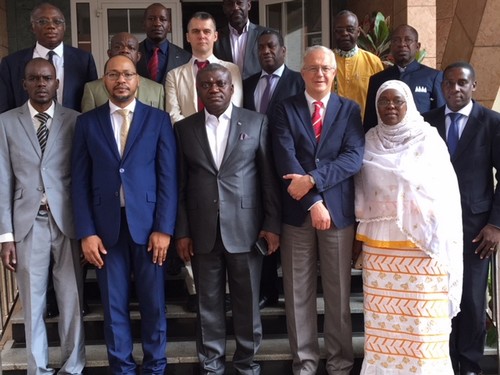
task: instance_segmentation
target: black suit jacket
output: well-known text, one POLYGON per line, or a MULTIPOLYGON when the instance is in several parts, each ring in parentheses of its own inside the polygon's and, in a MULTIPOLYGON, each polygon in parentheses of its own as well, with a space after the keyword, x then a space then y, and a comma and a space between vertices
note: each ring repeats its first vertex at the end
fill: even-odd
MULTIPOLYGON (((261 68, 258 57, 258 44, 257 42, 260 35, 266 28, 249 22, 247 42, 245 51, 244 68, 242 74, 242 78, 243 80, 261 71, 261 68)), ((227 25, 218 31, 218 39, 214 46, 214 55, 220 59, 234 63, 232 55, 229 26, 227 25)))
MULTIPOLYGON (((81 104, 85 83, 98 79, 95 63, 91 54, 82 50, 68 45, 64 45, 64 80, 63 106, 81 112, 81 104)), ((3 58, 0 67, 0 113, 23 105, 28 99, 28 94, 24 89, 22 83, 25 65, 33 58, 34 47, 18 51, 3 58)))
POLYGON ((442 72, 419 63, 415 60, 406 67, 405 73, 400 73, 398 67, 395 65, 371 76, 367 93, 367 99, 363 123, 365 131, 377 125, 376 103, 375 103, 377 91, 383 83, 389 80, 400 80, 406 83, 412 91, 416 106, 418 110, 422 114, 446 104, 441 90, 442 72))
MULTIPOLYGON (((276 86, 268 106, 266 114, 271 115, 272 111, 276 104, 282 100, 299 93, 304 92, 305 88, 304 82, 300 73, 289 69, 285 66, 283 73, 276 86)), ((254 99, 254 93, 261 76, 261 71, 244 80, 243 83, 243 107, 250 110, 256 111, 256 105, 254 99)))
POLYGON ((265 115, 233 106, 229 129, 227 144, 221 165, 217 169, 209 144, 206 129, 204 111, 198 112, 176 123, 174 129, 177 137, 179 169, 179 204, 175 234, 177 238, 188 237, 192 239, 195 253, 208 253, 213 249, 217 235, 217 224, 219 221, 220 233, 224 246, 230 253, 249 252, 258 238, 259 231, 264 230, 280 234, 281 219, 280 221, 281 207, 279 181, 273 166, 271 151, 271 141, 268 129, 268 121, 265 115))
MULTIPOLYGON (((191 59, 191 54, 183 49, 174 44, 169 42, 168 47, 167 65, 166 70, 163 77, 161 81, 162 84, 165 85, 166 76, 169 71, 182 65, 187 63, 191 59)), ((147 54, 145 46, 143 40, 139 45, 139 51, 141 54, 141 59, 137 63, 136 68, 138 74, 144 77, 151 78, 148 69, 147 54)))
MULTIPOLYGON (((494 187, 493 168, 497 169, 495 178, 498 182, 500 167, 500 114, 484 107, 474 102, 473 107, 458 144, 455 154, 451 160, 457 175, 461 196, 462 210, 464 229, 464 240, 465 251, 474 251, 478 244, 470 242, 487 223, 500 227, 500 189, 494 187)), ((439 108, 424 114, 424 119, 437 128, 440 135, 446 142, 445 113, 445 106, 439 108)))

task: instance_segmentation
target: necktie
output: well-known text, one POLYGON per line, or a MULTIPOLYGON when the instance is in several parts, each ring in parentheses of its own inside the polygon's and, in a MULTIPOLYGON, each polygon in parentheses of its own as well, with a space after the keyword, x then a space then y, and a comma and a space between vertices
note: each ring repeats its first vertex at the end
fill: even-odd
POLYGON ((316 101, 312 104, 314 104, 314 111, 312 117, 312 122, 315 135, 317 143, 318 142, 319 142, 321 134, 323 124, 321 110, 322 112, 323 107, 323 103, 320 101, 316 101))
POLYGON ((120 154, 123 155, 127 139, 129 129, 130 125, 129 115, 130 111, 127 109, 121 109, 116 111, 122 116, 122 123, 120 129, 120 154))
MULTIPOLYGON (((199 71, 203 69, 208 66, 209 62, 207 59, 207 61, 203 61, 195 60, 195 63, 199 71)), ((198 97, 198 111, 202 111, 204 109, 204 105, 199 96, 198 97)))
POLYGON ((48 132, 47 122, 50 117, 47 113, 41 112, 43 113, 39 113, 34 116, 36 118, 40 121, 40 124, 37 130, 37 136, 40 146, 43 155, 46 146, 49 130, 48 132))
POLYGON ((159 48, 155 47, 153 51, 153 54, 148 63, 148 70, 151 80, 156 81, 157 81, 158 77, 159 61, 159 55, 158 57, 159 52, 159 48))
POLYGON ((52 50, 50 50, 47 54, 47 60, 53 64, 54 65, 53 57, 56 53, 52 50))
POLYGON ((447 140, 448 148, 450 155, 453 156, 456 150, 458 143, 459 139, 458 130, 458 121, 462 116, 462 114, 454 112, 447 113, 450 118, 451 122, 449 127, 447 140))
POLYGON ((268 105, 272 96, 271 89, 272 83, 275 76, 274 74, 269 74, 261 77, 267 79, 266 86, 262 95, 260 105, 259 112, 265 114, 267 111, 268 105))

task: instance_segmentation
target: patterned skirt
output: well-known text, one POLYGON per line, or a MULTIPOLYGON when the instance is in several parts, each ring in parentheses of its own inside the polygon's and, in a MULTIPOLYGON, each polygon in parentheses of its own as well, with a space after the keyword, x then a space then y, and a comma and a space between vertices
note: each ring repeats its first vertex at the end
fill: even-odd
POLYGON ((435 375, 454 375, 449 354, 449 337, 451 330, 451 320, 448 315, 448 301, 447 297, 448 285, 446 268, 417 248, 405 249, 377 248, 363 244, 363 277, 365 333, 365 354, 361 375, 405 375, 412 374, 435 375))

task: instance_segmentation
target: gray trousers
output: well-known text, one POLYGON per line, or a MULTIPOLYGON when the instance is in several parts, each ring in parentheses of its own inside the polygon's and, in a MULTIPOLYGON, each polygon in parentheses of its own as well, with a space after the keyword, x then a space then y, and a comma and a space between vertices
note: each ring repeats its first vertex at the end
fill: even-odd
POLYGON ((46 293, 50 260, 53 259, 53 277, 55 291, 60 313, 59 317, 58 328, 61 345, 60 369, 59 374, 81 374, 85 364, 84 332, 80 301, 82 286, 81 268, 79 258, 80 249, 77 241, 70 239, 61 233, 49 212, 40 211, 30 232, 21 242, 16 243, 17 264, 16 271, 16 277, 24 314, 26 342, 28 375, 53 374, 54 370, 48 367, 48 349, 47 334, 44 319, 44 313, 46 305, 46 293))
POLYGON ((325 307, 324 326, 324 339, 327 356, 326 367, 328 375, 337 374, 348 375, 353 365, 352 331, 350 309, 351 256, 354 232, 353 226, 343 229, 331 228, 325 231, 316 230, 312 225, 309 215, 301 228, 283 224, 281 236, 281 253, 288 334, 293 358, 293 375, 316 374, 320 356, 317 327, 317 265, 319 260, 325 307))

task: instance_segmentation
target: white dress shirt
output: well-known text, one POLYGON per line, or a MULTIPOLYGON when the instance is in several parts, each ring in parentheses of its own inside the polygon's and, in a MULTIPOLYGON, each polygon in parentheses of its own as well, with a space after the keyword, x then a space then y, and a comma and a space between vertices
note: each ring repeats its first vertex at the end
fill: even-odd
POLYGON ((226 111, 222 114, 218 118, 208 113, 205 108, 205 123, 209 145, 217 168, 220 168, 227 144, 231 117, 233 106, 231 102, 226 111))
MULTIPOLYGON (((267 85, 267 80, 265 77, 269 74, 262 70, 261 76, 257 85, 254 92, 254 98, 255 108, 260 110, 262 98, 264 92, 267 85)), ((271 85, 269 97, 271 98, 278 83, 284 71, 285 66, 284 64, 272 73, 275 77, 271 79, 271 85)))
POLYGON ((243 71, 244 61, 247 42, 248 36, 248 30, 250 21, 248 20, 246 24, 243 29, 241 34, 229 24, 229 31, 230 39, 233 61, 239 68, 241 73, 243 71))
MULTIPOLYGON (((63 43, 60 43, 57 47, 53 49, 55 53, 53 57, 53 63, 55 67, 56 71, 56 76, 59 81, 59 86, 57 90, 57 101, 62 104, 63 100, 64 80, 64 52, 63 43)), ((48 52, 52 50, 45 48, 37 42, 33 54, 33 58, 39 57, 49 60, 48 52)))
MULTIPOLYGON (((472 100, 468 104, 458 111, 456 112, 462 114, 462 116, 456 122, 458 126, 458 138, 460 139, 461 136, 464 129, 469 116, 472 110, 473 104, 472 100)), ((451 123, 451 120, 447 113, 453 113, 446 105, 445 110, 445 119, 446 135, 447 140, 448 138, 448 134, 451 123)))

